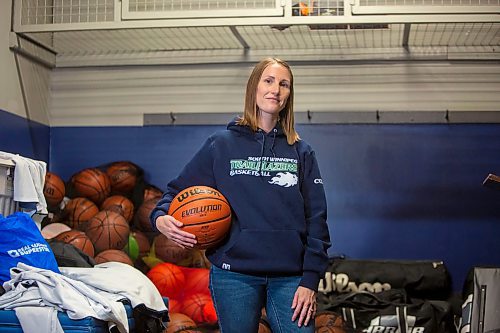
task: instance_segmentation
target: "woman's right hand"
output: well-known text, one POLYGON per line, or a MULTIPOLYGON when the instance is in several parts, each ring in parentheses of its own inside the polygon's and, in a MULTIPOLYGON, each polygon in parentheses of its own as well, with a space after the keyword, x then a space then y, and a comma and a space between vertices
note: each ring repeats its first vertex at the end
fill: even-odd
POLYGON ((173 217, 169 215, 161 215, 156 220, 156 225, 157 229, 169 239, 175 243, 182 248, 191 248, 197 243, 196 236, 188 232, 182 230, 183 223, 177 220, 173 217))

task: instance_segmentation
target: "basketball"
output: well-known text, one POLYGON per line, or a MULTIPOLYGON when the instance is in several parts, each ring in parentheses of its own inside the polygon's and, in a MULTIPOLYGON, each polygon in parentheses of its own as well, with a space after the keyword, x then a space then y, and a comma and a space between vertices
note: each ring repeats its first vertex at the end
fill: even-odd
POLYGON ((72 245, 79 249, 89 256, 93 257, 95 253, 94 247, 91 241, 84 232, 72 229, 72 230, 65 231, 56 236, 55 239, 72 245))
POLYGON ((342 318, 338 313, 330 311, 325 311, 318 313, 315 317, 315 322, 316 332, 323 333, 345 333, 345 324, 342 318))
POLYGON ((138 169, 133 163, 125 161, 121 161, 117 162, 114 162, 107 167, 106 172, 110 179, 111 189, 113 192, 122 193, 127 193, 131 191, 136 185, 138 169))
POLYGON ((63 210, 63 217, 67 220, 69 225, 73 228, 78 230, 85 231, 87 226, 88 221, 99 212, 99 208, 90 200, 86 198, 82 197, 77 197, 69 200, 66 204, 63 210))
POLYGON ((155 207, 158 200, 159 199, 155 198, 143 202, 139 207, 135 215, 135 223, 138 228, 143 231, 148 232, 153 231, 153 228, 150 222, 149 215, 150 217, 151 212, 155 207))
POLYGON ((71 228, 66 224, 58 222, 55 222, 48 224, 41 229, 41 233, 44 238, 48 240, 49 239, 51 239, 55 237, 63 232, 71 230, 71 228))
POLYGON ((272 333, 272 331, 269 322, 264 318, 260 318, 259 320, 259 324, 258 333, 272 333))
POLYGON ((221 241, 229 230, 231 222, 231 208, 226 198, 218 190, 205 186, 192 186, 178 193, 171 202, 169 209, 168 214, 185 224, 182 229, 195 235, 198 242, 195 247, 199 249, 205 249, 215 245, 221 241))
POLYGON ((209 270, 201 268, 185 268, 184 270, 185 280, 184 291, 186 294, 199 293, 205 293, 210 295, 209 282, 209 270))
POLYGON ((156 287, 162 296, 170 298, 175 298, 179 295, 183 288, 185 283, 185 278, 184 273, 179 266, 171 263, 160 263, 155 266, 148 271, 147 276, 152 282, 156 287))
POLYGON ((88 221, 86 233, 94 245, 97 254, 98 253, 110 249, 117 249, 122 250, 128 241, 130 230, 129 226, 124 217, 117 213, 112 211, 105 210, 99 212, 88 221))
POLYGON ((101 210, 110 210, 118 213, 124 217, 129 223, 132 219, 134 212, 134 206, 131 200, 124 196, 120 195, 114 195, 105 199, 101 206, 101 210))
POLYGON ((143 201, 148 201, 146 200, 154 199, 159 200, 162 196, 163 194, 161 190, 155 186, 150 184, 146 184, 144 191, 143 197, 143 201))
POLYGON ((153 241, 153 244, 155 252, 155 256, 163 261, 173 263, 178 265, 187 258, 189 257, 190 251, 189 249, 182 248, 173 241, 168 239, 165 235, 160 233, 161 234, 156 235, 153 241))
POLYGON ((110 250, 105 250, 97 254, 94 259, 97 264, 100 264, 106 262, 119 262, 133 266, 133 263, 131 258, 123 251, 115 249, 108 249, 110 250))
POLYGON ((80 196, 88 198, 94 202, 94 203, 99 204, 103 202, 105 198, 109 196, 111 191, 111 186, 109 176, 104 172, 97 168, 88 168, 80 171, 71 177, 71 182, 75 190, 78 194, 80 196))
POLYGON ((170 313, 180 313, 181 307, 181 303, 179 300, 170 298, 168 301, 168 309, 170 313))
POLYGON ((59 176, 54 173, 46 172, 44 185, 43 189, 43 193, 46 200, 48 206, 56 207, 63 199, 65 195, 65 184, 63 180, 59 176))
POLYGON ((191 249, 190 250, 189 255, 187 260, 180 263, 184 266, 195 268, 208 268, 212 267, 210 262, 207 258, 205 254, 205 250, 191 249))
POLYGON ((165 333, 177 333, 186 329, 194 328, 196 327, 196 323, 190 318, 184 314, 169 311, 169 318, 170 320, 167 325, 167 329, 165 333))
POLYGON ((185 297, 182 302, 182 308, 181 312, 187 315, 192 319, 198 324, 203 323, 217 323, 217 317, 214 305, 210 295, 206 293, 193 293, 185 297))

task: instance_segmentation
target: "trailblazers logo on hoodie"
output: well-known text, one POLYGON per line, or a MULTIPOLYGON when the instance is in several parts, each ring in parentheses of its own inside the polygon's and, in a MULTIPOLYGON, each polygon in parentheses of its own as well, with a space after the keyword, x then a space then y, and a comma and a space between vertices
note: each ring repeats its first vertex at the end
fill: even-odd
POLYGON ((264 156, 262 157, 249 157, 246 159, 234 159, 230 160, 230 176, 241 175, 262 176, 273 177, 269 183, 287 187, 297 185, 297 180, 298 162, 296 159, 275 157, 270 157, 264 156))

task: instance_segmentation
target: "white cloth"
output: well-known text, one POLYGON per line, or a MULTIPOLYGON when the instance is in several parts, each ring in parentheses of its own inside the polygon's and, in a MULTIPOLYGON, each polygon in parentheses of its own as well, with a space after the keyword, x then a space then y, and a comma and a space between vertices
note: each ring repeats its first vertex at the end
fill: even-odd
POLYGON ((24 333, 36 332, 37 333, 64 333, 60 323, 57 317, 57 309, 50 307, 38 307, 27 306, 23 307, 16 307, 15 312, 24 333))
POLYGON ((128 299, 133 307, 143 304, 148 309, 160 312, 168 310, 160 293, 150 279, 140 271, 130 265, 118 262, 106 262, 94 266, 93 268, 73 267, 60 267, 61 274, 70 278, 84 283, 98 292, 107 292, 122 296, 122 299, 128 299))
POLYGON ((43 190, 45 182, 46 168, 46 163, 42 161, 34 160, 15 154, 0 151, 0 157, 7 160, 11 160, 15 163, 14 174, 14 201, 23 202, 35 202, 37 206, 37 212, 41 214, 48 214, 47 205, 43 190))
POLYGON ((111 327, 116 325, 120 333, 129 333, 128 321, 124 305, 117 300, 124 297, 115 294, 102 291, 98 293, 84 283, 48 270, 36 268, 19 262, 17 266, 11 269, 11 280, 4 282, 3 287, 6 292, 0 296, 0 309, 15 309, 19 307, 30 306, 38 307, 43 306, 52 307, 57 310, 66 312, 71 319, 81 319, 90 316, 108 322, 111 327))

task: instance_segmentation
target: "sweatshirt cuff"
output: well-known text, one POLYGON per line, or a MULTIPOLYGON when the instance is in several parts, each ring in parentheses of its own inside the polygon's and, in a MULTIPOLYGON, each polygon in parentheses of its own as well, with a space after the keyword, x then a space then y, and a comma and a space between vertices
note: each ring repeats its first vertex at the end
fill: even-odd
POLYGON ((150 216, 150 222, 152 226, 154 231, 158 231, 158 228, 156 226, 156 219, 160 216, 166 215, 163 211, 159 210, 155 210, 150 216))
POLYGON ((318 290, 319 283, 320 279, 318 272, 312 271, 304 271, 300 282, 299 285, 305 287, 314 291, 317 292, 318 290))

